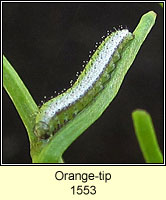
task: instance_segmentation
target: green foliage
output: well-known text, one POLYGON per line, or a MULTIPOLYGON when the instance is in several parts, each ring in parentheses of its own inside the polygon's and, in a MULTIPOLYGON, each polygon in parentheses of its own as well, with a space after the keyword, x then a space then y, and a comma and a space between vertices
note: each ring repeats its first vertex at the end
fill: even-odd
POLYGON ((142 110, 137 110, 132 113, 132 116, 133 120, 136 136, 137 138, 142 152, 145 160, 148 163, 163 163, 163 157, 158 144, 155 132, 152 121, 151 117, 146 111, 142 110))
POLYGON ((159 3, 162 8, 163 8, 163 3, 159 3))
POLYGON ((8 94, 12 100, 24 124, 27 130, 31 144, 35 140, 35 136, 34 135, 33 130, 35 119, 35 115, 38 111, 38 107, 34 101, 32 97, 24 84, 20 78, 17 73, 8 61, 4 55, 3 58, 3 85, 8 94))

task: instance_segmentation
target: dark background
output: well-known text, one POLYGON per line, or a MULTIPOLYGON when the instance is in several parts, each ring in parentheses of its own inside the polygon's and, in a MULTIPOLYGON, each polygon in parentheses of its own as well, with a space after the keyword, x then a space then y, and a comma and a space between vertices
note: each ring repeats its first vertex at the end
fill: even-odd
MULTIPOLYGON (((137 108, 145 109, 151 114, 157 134, 158 141, 163 152, 163 45, 163 9, 156 3, 3 3, 3 52, 20 76, 29 90, 38 105, 45 95, 49 98, 53 95, 55 90, 60 93, 63 88, 67 88, 70 86, 69 81, 72 79, 76 80, 75 74, 82 69, 82 62, 88 59, 89 51, 94 49, 95 42, 101 41, 101 37, 106 34, 106 30, 112 30, 120 25, 127 26, 131 32, 134 30, 141 16, 148 11, 152 10, 157 13, 157 20, 155 25, 143 45, 134 63, 129 71, 117 96, 101 117, 72 144, 65 153, 63 157, 66 163, 144 163, 144 161, 133 128, 131 116, 131 112, 137 108)), ((31 163, 29 151, 29 143, 26 131, 22 122, 13 104, 5 90, 3 90, 3 163, 31 163)))

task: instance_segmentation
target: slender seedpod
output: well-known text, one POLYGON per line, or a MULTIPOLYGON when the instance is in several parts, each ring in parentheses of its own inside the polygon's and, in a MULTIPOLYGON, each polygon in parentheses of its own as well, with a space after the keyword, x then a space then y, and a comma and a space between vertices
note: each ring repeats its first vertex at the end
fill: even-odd
POLYGON ((74 83, 72 87, 60 95, 50 100, 44 104, 40 109, 39 113, 37 114, 35 127, 34 128, 34 134, 41 139, 47 139, 52 136, 62 127, 69 121, 71 120, 88 105, 93 101, 94 101, 96 97, 109 81, 111 81, 111 75, 115 68, 117 63, 120 59, 122 50, 130 40, 133 39, 133 35, 126 29, 121 30, 117 30, 109 35, 101 44, 92 56, 90 60, 87 64, 75 83, 74 83))

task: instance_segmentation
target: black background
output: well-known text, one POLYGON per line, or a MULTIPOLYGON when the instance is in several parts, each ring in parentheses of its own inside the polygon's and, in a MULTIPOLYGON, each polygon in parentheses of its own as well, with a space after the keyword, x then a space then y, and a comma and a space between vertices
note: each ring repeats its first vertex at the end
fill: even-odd
MULTIPOLYGON (((70 79, 76 80, 76 72, 82 69, 81 65, 84 60, 88 60, 89 51, 94 49, 95 42, 101 41, 101 37, 106 34, 106 30, 112 30, 120 25, 126 27, 132 32, 143 14, 151 10, 157 12, 157 20, 155 25, 142 47, 126 77, 117 96, 101 117, 72 144, 65 153, 63 157, 66 163, 144 163, 144 161, 133 128, 131 116, 131 112, 137 108, 145 109, 151 114, 157 134, 158 141, 163 152, 163 45, 163 9, 156 3, 50 3, 23 3, 3 3, 3 52, 20 76, 29 90, 38 105, 45 95, 49 98, 53 95, 55 90, 60 93, 63 88, 68 88, 70 79)), ((5 90, 3 90, 3 163, 31 163, 29 151, 29 143, 26 131, 22 122, 13 104, 5 90)))

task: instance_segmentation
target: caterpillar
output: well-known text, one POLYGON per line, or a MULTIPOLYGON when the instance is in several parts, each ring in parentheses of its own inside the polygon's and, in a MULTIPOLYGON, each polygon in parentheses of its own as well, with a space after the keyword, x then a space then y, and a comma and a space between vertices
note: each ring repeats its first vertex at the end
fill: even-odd
POLYGON ((77 80, 73 85, 73 86, 63 93, 56 97, 50 100, 41 106, 40 110, 36 117, 36 120, 34 130, 35 135, 40 139, 47 139, 54 135, 58 130, 71 120, 88 105, 90 104, 105 86, 107 82, 111 80, 111 75, 115 68, 117 63, 120 59, 122 50, 126 45, 129 41, 133 39, 133 34, 126 29, 121 29, 123 30, 118 30, 112 33, 107 37, 105 39, 98 48, 93 55, 90 60, 85 67, 83 71, 79 76, 77 80))

